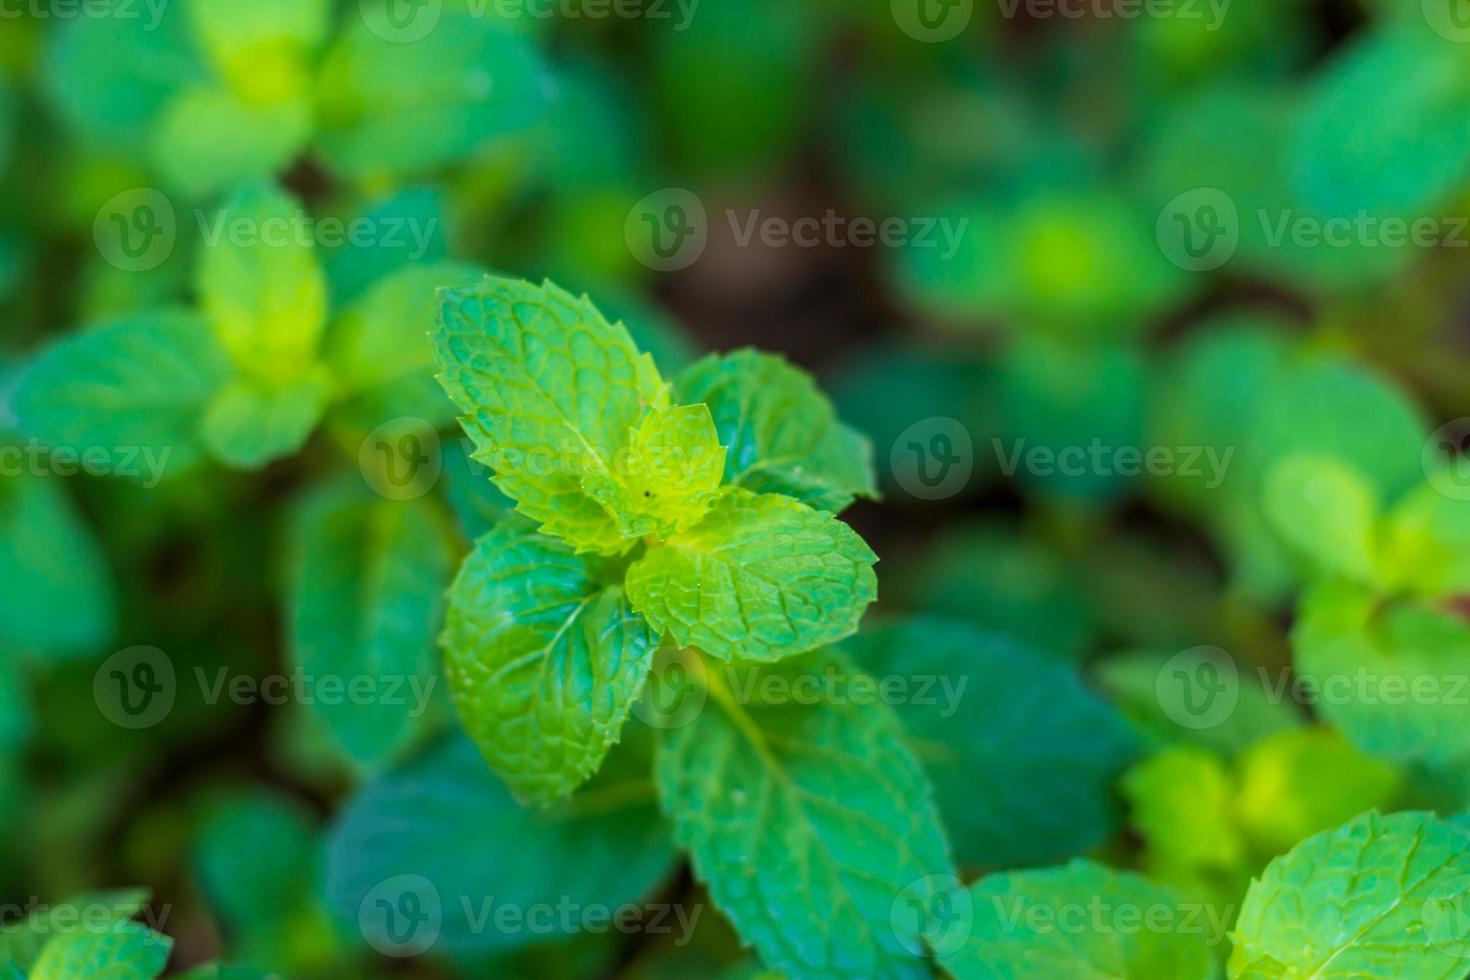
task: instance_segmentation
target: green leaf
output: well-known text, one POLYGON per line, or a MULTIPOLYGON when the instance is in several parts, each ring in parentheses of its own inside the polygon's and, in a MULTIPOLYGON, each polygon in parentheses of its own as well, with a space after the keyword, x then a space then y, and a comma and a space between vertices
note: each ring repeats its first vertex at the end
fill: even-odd
POLYGON ((655 773, 664 810, 673 822, 676 841, 690 853, 696 873, 744 941, 754 946, 768 966, 793 976, 927 977, 917 932, 900 913, 906 896, 926 904, 944 879, 952 880, 947 848, 927 780, 907 747, 897 718, 883 705, 808 699, 800 694, 803 683, 834 675, 851 678, 858 674, 836 651, 826 650, 773 666, 710 666, 711 700, 690 725, 662 733, 655 773), (773 688, 790 696, 771 698, 773 688))
POLYGON ((1384 526, 1379 569, 1387 584, 1423 595, 1438 597, 1470 592, 1470 509, 1464 501, 1445 495, 1431 482, 1414 490, 1395 506, 1384 526))
POLYGON ((170 188, 191 199, 202 199, 248 181, 267 179, 284 170, 309 141, 313 123, 311 106, 304 98, 258 105, 244 101, 234 92, 219 86, 196 86, 178 96, 166 106, 155 127, 149 148, 151 162, 170 188))
POLYGON ((652 548, 628 569, 626 586, 630 602, 660 633, 669 632, 680 647, 696 647, 718 659, 771 661, 813 650, 853 634, 864 611, 876 598, 875 554, 851 528, 832 516, 779 495, 758 495, 742 489, 727 489, 700 525, 662 546, 652 548))
POLYGON ((212 801, 197 825, 194 850, 197 879, 210 907, 234 941, 251 942, 251 936, 279 940, 285 926, 301 915, 302 905, 312 895, 320 868, 320 844, 314 819, 304 807, 291 798, 261 788, 234 792, 212 801))
POLYGON ((1279 461, 1265 475, 1264 510, 1276 533, 1302 554, 1308 556, 1322 573, 1344 575, 1369 583, 1375 581, 1376 549, 1375 539, 1381 506, 1370 484, 1351 468, 1332 457, 1298 452, 1279 461))
POLYGON ((295 452, 303 446, 322 417, 328 396, 328 380, 322 371, 303 380, 275 387, 243 379, 237 380, 218 392, 211 402, 201 423, 204 442, 211 454, 226 464, 239 469, 254 469, 295 452))
POLYGON ((197 285, 204 314, 240 369, 255 378, 277 384, 297 380, 312 369, 327 311, 326 277, 315 254, 304 207, 291 196, 266 184, 247 187, 217 213, 203 230, 204 244, 197 285))
POLYGON ((682 373, 674 383, 680 404, 707 403, 723 446, 727 446, 726 482, 760 493, 778 493, 791 496, 817 509, 840 513, 857 496, 877 498, 871 446, 864 437, 840 423, 830 402, 807 374, 778 356, 743 349, 729 355, 709 355, 682 373))
POLYGON ((1304 838, 1340 824, 1369 809, 1388 806, 1396 799, 1401 777, 1391 764, 1364 756, 1338 734, 1326 728, 1303 728, 1275 734, 1260 741, 1236 761, 1240 791, 1233 808, 1240 824, 1262 853, 1282 853, 1304 838))
POLYGON ((520 807, 465 740, 453 738, 409 765, 368 785, 344 806, 330 835, 326 887, 328 902, 346 929, 363 932, 374 945, 393 940, 372 900, 393 901, 406 893, 437 900, 441 915, 424 925, 434 928, 433 949, 458 954, 508 950, 548 940, 549 936, 528 928, 500 931, 494 913, 504 905, 528 912, 534 907, 614 907, 643 898, 673 867, 673 854, 647 779, 646 761, 620 747, 582 796, 556 809, 544 812, 520 807))
POLYGON ((205 80, 208 72, 190 45, 184 19, 168 7, 136 8, 141 15, 133 18, 85 16, 59 21, 49 33, 45 72, 40 74, 62 119, 86 142, 137 149, 147 141, 151 123, 174 93, 205 80), (152 10, 161 10, 163 15, 155 21, 152 10))
POLYGON ((578 299, 549 282, 539 287, 511 280, 491 279, 479 287, 444 291, 441 297, 440 328, 434 339, 446 391, 466 415, 462 422, 477 448, 476 457, 491 466, 500 489, 517 501, 519 511, 578 550, 621 555, 635 543, 622 535, 610 514, 581 489, 586 474, 612 475, 616 456, 647 409, 668 406, 668 394, 650 358, 639 354, 622 325, 608 323, 586 297, 578 299))
POLYGON ((250 101, 260 103, 305 94, 310 82, 306 59, 325 39, 332 22, 331 0, 261 0, 244 7, 227 0, 189 0, 186 8, 195 41, 209 57, 216 70, 250 101))
POLYGON ((116 625, 115 595, 109 567, 101 550, 61 484, 55 478, 25 475, 0 479, 0 592, 6 599, 0 606, 0 643, 35 651, 52 658, 98 653, 111 639, 116 625))
POLYGON ((1086 980, 1127 979, 1214 980, 1219 970, 1210 946, 1223 940, 1225 924, 1201 914, 1199 904, 1183 902, 1171 891, 1132 873, 1115 871, 1089 861, 1075 861, 1063 867, 994 874, 982 879, 954 900, 974 918, 963 945, 940 955, 942 966, 958 980, 1064 977, 1086 980))
POLYGON ((365 432, 390 419, 408 416, 422 418, 437 427, 453 420, 455 407, 432 377, 435 357, 427 336, 434 328, 439 288, 476 283, 486 276, 482 269, 465 263, 443 262, 406 266, 385 276, 343 311, 332 324, 326 340, 326 357, 343 392, 349 399, 349 409, 361 415, 365 432))
POLYGON ((1417 762, 1432 766, 1461 765, 1470 755, 1470 727, 1465 726, 1466 664, 1470 662, 1470 627, 1461 616, 1418 600, 1384 602, 1372 591, 1339 581, 1316 589, 1303 600, 1291 638, 1296 657, 1296 684, 1303 687, 1324 718, 1345 735, 1359 751, 1401 763, 1417 762))
POLYGON ((616 462, 614 474, 590 473, 583 479, 583 489, 614 516, 624 537, 656 536, 664 540, 700 522, 710 510, 725 469, 726 449, 720 445, 707 405, 692 405, 683 407, 655 408, 631 433, 626 450, 616 462))
POLYGON ((1181 743, 1197 745, 1231 757, 1244 750, 1262 737, 1302 725, 1303 718, 1290 698, 1272 697, 1262 686, 1255 671, 1239 670, 1236 687, 1239 696, 1231 712, 1217 723, 1195 728, 1180 722, 1203 718, 1197 706, 1191 706, 1191 699, 1196 696, 1195 681, 1182 682, 1170 661, 1181 652, 1138 650, 1110 656, 1096 665, 1094 672, 1098 682, 1116 706, 1151 744, 1166 746, 1181 743))
POLYGON ((1262 479, 1273 463, 1299 451, 1337 458, 1368 481, 1384 499, 1392 499, 1423 480, 1422 453, 1429 434, 1422 410, 1409 393, 1380 374, 1356 362, 1335 357, 1307 356, 1280 382, 1269 387, 1255 429, 1241 445, 1239 465, 1256 479, 1262 479))
POLYGON ((27 980, 152 980, 164 971, 173 945, 172 939, 133 922, 117 922, 103 930, 77 929, 60 933, 44 947, 27 980))
POLYGON ((963 865, 993 866, 1054 860, 1085 852, 1106 839, 1118 825, 1112 786, 1136 752, 1136 742, 1117 713, 1085 688, 1071 667, 968 624, 933 618, 915 618, 864 633, 845 644, 862 668, 903 695, 895 697, 897 713, 934 785, 940 809, 953 840, 956 859, 963 865))
POLYGON ((620 734, 648 674, 659 637, 630 607, 621 587, 607 585, 611 569, 600 559, 581 555, 517 522, 506 523, 479 540, 452 587, 442 642, 450 688, 466 728, 494 769, 522 801, 545 805, 566 797, 595 772, 620 734))
POLYGON ((1419 217, 1443 205, 1460 189, 1470 168, 1470 108, 1466 104, 1470 81, 1460 49, 1417 22, 1365 32, 1338 50, 1312 83, 1292 137, 1288 162, 1299 199, 1323 216, 1386 215, 1419 217))
MULTIPOLYGON (((434 187, 414 187, 373 203, 366 210, 345 216, 344 220, 350 229, 355 221, 384 232, 364 238, 349 236, 342 244, 328 252, 325 263, 334 301, 339 304, 353 304, 370 288, 403 269, 420 262, 436 266, 445 261, 448 250, 444 194, 434 187)), ((430 324, 435 313, 431 309, 430 324)))
POLYGON ((1340 977, 1393 978, 1400 980, 1461 980, 1470 951, 1470 918, 1464 914, 1470 898, 1470 832, 1425 813, 1408 812, 1382 816, 1372 811, 1335 830, 1319 833, 1271 863, 1247 893, 1233 936, 1235 947, 1228 966, 1231 978, 1340 977))
POLYGON ((24 431, 54 447, 108 450, 114 469, 154 487, 166 472, 185 470, 203 454, 198 421, 212 397, 227 384, 233 371, 203 319, 183 310, 156 310, 104 322, 61 340, 40 354, 23 376, 15 396, 15 410, 24 431))
POLYGON ((391 13, 391 2, 364 3, 360 16, 352 17, 324 56, 318 84, 322 152, 330 165, 348 175, 364 179, 425 172, 462 159, 506 136, 525 131, 545 113, 550 97, 549 75, 531 39, 488 16, 459 5, 440 5, 417 13, 407 28, 415 35, 406 39, 391 13), (438 21, 421 35, 414 24, 437 13, 438 21))
POLYGON ((1233 869, 1246 858, 1246 842, 1231 817, 1236 785, 1223 759, 1211 752, 1192 746, 1169 747, 1128 770, 1120 786, 1130 805, 1130 825, 1145 839, 1148 868, 1154 871, 1180 869, 1233 869))
POLYGON ((430 497, 391 501, 375 497, 355 481, 347 486, 329 486, 305 498, 294 515, 289 550, 288 645, 295 664, 306 676, 339 681, 348 696, 337 699, 317 698, 310 707, 320 715, 347 754, 362 765, 375 766, 395 757, 424 730, 437 676, 435 647, 442 597, 452 569, 447 530, 430 497))
POLYGON ((67 930, 76 930, 81 923, 90 922, 94 928, 104 928, 109 925, 128 921, 148 904, 149 892, 140 889, 90 893, 75 896, 65 901, 47 905, 31 913, 21 922, 0 927, 0 964, 10 963, 22 970, 30 971, 49 939, 67 930))

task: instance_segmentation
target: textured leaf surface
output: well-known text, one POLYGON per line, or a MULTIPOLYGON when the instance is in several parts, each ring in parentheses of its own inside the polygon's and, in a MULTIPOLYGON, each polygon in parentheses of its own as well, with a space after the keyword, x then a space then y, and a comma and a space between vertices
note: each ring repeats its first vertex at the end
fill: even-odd
POLYGON ((346 752, 360 764, 381 764, 406 746, 422 729, 437 675, 434 641, 439 628, 441 599, 452 570, 446 529, 428 498, 399 501, 376 498, 358 486, 330 488, 305 500, 293 521, 290 560, 289 646, 296 664, 307 676, 339 679, 346 691, 370 683, 371 696, 349 696, 328 704, 324 698, 312 704, 346 752))
POLYGON ((831 404, 807 374, 777 356, 746 349, 728 355, 709 355, 682 373, 674 384, 680 404, 707 403, 718 431, 720 444, 727 445, 726 482, 755 491, 786 494, 819 509, 840 512, 857 496, 877 497, 871 445, 864 437, 840 423, 831 404))
POLYGON ((775 660, 805 652, 849 636, 876 595, 875 555, 853 530, 832 516, 785 497, 732 489, 720 496, 703 523, 666 544, 653 549, 629 568, 626 583, 629 599, 658 631, 671 633, 680 646, 694 646, 719 659, 775 660))
POLYGON ((467 741, 457 738, 436 747, 411 764, 370 784, 344 807, 330 835, 326 892, 330 905, 346 929, 358 930, 363 903, 382 882, 407 874, 425 880, 442 907, 436 951, 491 952, 547 941, 547 936, 525 928, 503 932, 496 928, 494 912, 504 905, 526 910, 539 905, 615 906, 640 900, 672 868, 673 854, 647 781, 647 761, 622 746, 580 798, 546 813, 519 806, 467 741), (481 920, 488 903, 491 916, 481 920))
MULTIPOLYGON (((228 359, 203 319, 183 310, 157 310, 105 322, 60 341, 42 352, 24 375, 14 401, 22 429, 52 446, 121 450, 130 447, 146 448, 172 470, 183 469, 200 456, 199 420, 207 403, 233 374, 228 359)), ((155 475, 138 473, 142 480, 155 475)))
POLYGON ((43 949, 29 975, 29 980, 151 980, 161 974, 167 962, 173 941, 134 922, 118 922, 104 930, 75 929, 58 933, 43 949))
POLYGON ((1247 893, 1233 937, 1236 945, 1228 966, 1231 978, 1401 978, 1405 980, 1459 980, 1465 976, 1470 949, 1470 832, 1425 813, 1406 812, 1384 816, 1370 812, 1337 829, 1316 835, 1273 862, 1247 893))
POLYGON ((665 539, 696 524, 708 513, 724 473, 726 450, 721 447, 706 405, 654 409, 630 435, 627 451, 614 461, 614 474, 592 473, 583 479, 584 489, 614 516, 624 537, 640 537, 651 534, 665 539))
POLYGON ((243 191, 210 217, 212 223, 204 229, 204 245, 197 284, 203 310, 220 340, 241 370, 259 379, 278 383, 298 378, 312 367, 327 311, 326 279, 302 222, 305 210, 298 200, 268 185, 256 185, 243 191))
POLYGON ((464 414, 463 424, 477 448, 476 457, 492 466, 499 487, 517 501, 519 511, 578 549, 618 555, 632 547, 605 509, 583 491, 582 478, 590 473, 611 475, 615 456, 647 408, 667 406, 667 392, 651 360, 638 352, 623 326, 608 323, 586 297, 579 299, 549 283, 539 287, 517 281, 493 279, 478 287, 445 291, 441 298, 440 327, 434 341, 445 388, 464 414))
POLYGON ((480 538, 451 590, 443 642, 451 691, 465 726, 497 773, 521 800, 545 805, 567 796, 593 774, 619 736, 649 671, 659 637, 630 607, 620 587, 605 585, 607 569, 603 560, 574 554, 564 545, 513 521, 480 538))
POLYGON ((858 674, 837 652, 826 650, 769 667, 711 665, 715 695, 691 724, 662 735, 655 771, 664 810, 674 823, 676 841, 690 852, 696 870, 720 908, 768 965, 793 977, 927 977, 930 968, 912 952, 920 947, 916 935, 900 932, 904 920, 893 913, 905 893, 925 901, 934 887, 929 877, 949 874, 948 852, 927 781, 905 743, 896 717, 882 705, 770 699, 768 684, 796 693, 800 679, 818 679, 832 672, 851 678, 858 674))
POLYGON ((1224 923, 1210 922, 1194 904, 1182 902, 1174 893, 1132 873, 1116 871, 1089 861, 1075 861, 1063 867, 995 874, 982 879, 956 900, 974 916, 965 942, 940 958, 944 968, 958 980, 1042 980, 1059 977, 1092 980, 1213 980, 1220 970, 1209 942, 1223 940, 1224 923))
POLYGON ((1054 860, 1086 852, 1114 831, 1118 819, 1111 786, 1136 753, 1136 742, 1119 715, 1084 687, 1073 668, 968 624, 921 617, 861 634, 845 644, 862 668, 905 694, 895 699, 898 714, 930 778, 959 862, 982 866, 1054 860))
POLYGON ((23 921, 0 928, 0 965, 12 964, 25 971, 31 968, 48 940, 69 924, 75 924, 84 913, 100 918, 106 923, 119 923, 129 920, 147 904, 149 896, 144 890, 121 890, 117 891, 89 893, 55 903, 31 913, 23 921))

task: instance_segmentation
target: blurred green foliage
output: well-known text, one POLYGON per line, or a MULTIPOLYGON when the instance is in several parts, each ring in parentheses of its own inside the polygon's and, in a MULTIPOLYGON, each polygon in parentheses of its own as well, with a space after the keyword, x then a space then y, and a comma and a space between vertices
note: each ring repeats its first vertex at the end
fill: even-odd
MULTIPOLYGON (((843 654, 875 678, 931 679, 861 731, 902 735, 942 821, 955 888, 921 890, 929 926, 881 939, 895 975, 1230 977, 1466 975, 1470 781, 1470 342, 1470 38, 1454 2, 1157 4, 1130 18, 1106 4, 956 4, 961 30, 926 40, 900 0, 709 0, 608 6, 382 0, 40 0, 0 10, 0 811, 0 973, 7 977, 757 976, 768 935, 750 952, 753 893, 708 887, 673 846, 643 708, 588 789, 547 811, 521 808, 465 737, 450 705, 438 640, 452 570, 515 505, 471 456, 429 346, 439 291, 499 272, 589 291, 691 402, 710 401, 732 482, 841 509, 881 556, 879 607, 843 654), (1062 910, 1092 902, 1205 911, 1202 934, 1172 926, 1119 938, 1093 921, 1072 941, 997 909, 1062 910), (590 929, 584 916, 507 927, 467 895, 517 909, 666 907, 697 914, 671 931, 590 929), (773 244, 738 230, 754 217, 792 223, 829 214, 898 224, 902 241, 773 244), (646 234, 677 233, 667 191, 690 191, 701 251, 669 270, 649 267, 646 234), (864 434, 875 456, 833 492, 809 467, 846 459, 864 434), (423 910, 440 901, 428 947, 405 946, 392 916, 423 910), (726 375, 758 366, 761 385, 730 393, 726 375), (699 362, 707 348, 781 351, 699 362)), ((790 923, 788 972, 839 927, 814 916, 790 923)), ((695 855, 780 853, 777 842, 712 833, 695 855)), ((805 870, 776 863, 759 868, 791 899, 805 870)), ((830 896, 815 884, 789 907, 824 908, 830 896)), ((866 786, 867 774, 833 768, 832 783, 866 786)))

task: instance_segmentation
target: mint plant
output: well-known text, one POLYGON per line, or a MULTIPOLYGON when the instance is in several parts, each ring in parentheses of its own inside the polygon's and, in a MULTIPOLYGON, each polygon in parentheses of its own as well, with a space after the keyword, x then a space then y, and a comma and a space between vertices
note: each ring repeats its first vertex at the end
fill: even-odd
POLYGON ((871 975, 920 975, 922 945, 889 925, 891 906, 910 883, 949 872, 950 861, 927 781, 887 709, 849 704, 776 705, 748 696, 768 681, 853 668, 831 645, 851 635, 876 594, 875 554, 835 513, 858 495, 873 495, 867 443, 843 425, 807 377, 780 359, 750 351, 704 359, 670 382, 592 302, 554 286, 491 278, 481 285, 444 290, 435 345, 445 388, 463 413, 462 424, 517 513, 479 539, 451 589, 443 642, 449 684, 464 725, 491 766, 523 803, 546 808, 567 798, 596 773, 623 732, 662 645, 691 652, 708 705, 691 724, 659 732, 653 780, 676 839, 740 933, 771 965, 797 974, 850 969, 871 975), (794 863, 810 870, 800 877, 773 872, 794 863), (819 942, 809 931, 825 919, 819 942))

